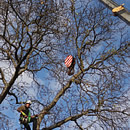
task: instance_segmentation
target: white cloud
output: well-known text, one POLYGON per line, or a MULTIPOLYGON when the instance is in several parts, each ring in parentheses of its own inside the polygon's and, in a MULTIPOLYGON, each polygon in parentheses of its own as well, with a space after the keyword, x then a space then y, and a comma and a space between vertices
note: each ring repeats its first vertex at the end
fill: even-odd
MULTIPOLYGON (((37 93, 37 89, 33 87, 37 86, 36 85, 33 80, 33 75, 31 73, 27 72, 23 72, 16 80, 13 86, 16 86, 13 88, 22 89, 19 87, 23 86, 28 94, 29 96, 34 97, 35 97, 37 93)), ((5 78, 7 81, 8 82, 12 77, 15 71, 14 67, 8 64, 10 63, 7 62, 1 62, 0 67, 0 69, 1 67, 5 76, 5 78)), ((2 85, 2 82, 1 83, 2 85)))

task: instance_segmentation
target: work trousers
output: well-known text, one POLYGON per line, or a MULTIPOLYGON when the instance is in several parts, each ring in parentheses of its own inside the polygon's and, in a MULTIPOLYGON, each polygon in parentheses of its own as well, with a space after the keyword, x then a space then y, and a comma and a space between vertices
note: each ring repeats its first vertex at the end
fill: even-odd
POLYGON ((30 122, 28 123, 23 123, 23 124, 27 130, 31 130, 29 123, 30 123, 33 122, 33 130, 36 130, 37 124, 37 120, 34 116, 34 118, 31 118, 30 122))

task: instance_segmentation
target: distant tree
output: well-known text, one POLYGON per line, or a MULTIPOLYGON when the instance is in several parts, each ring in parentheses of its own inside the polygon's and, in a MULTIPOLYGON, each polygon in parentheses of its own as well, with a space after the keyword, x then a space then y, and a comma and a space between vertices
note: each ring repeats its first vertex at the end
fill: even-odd
POLYGON ((0 35, 0 55, 1 63, 5 63, 9 66, 0 66, 0 80, 1 87, 0 104, 6 99, 11 103, 10 107, 13 108, 17 106, 13 102, 20 103, 20 94, 26 99, 31 98, 34 103, 32 110, 35 113, 39 113, 38 120, 37 129, 52 129, 60 127, 60 129, 89 129, 98 127, 101 129, 129 129, 128 121, 130 114, 130 109, 129 105, 130 101, 129 96, 129 64, 128 60, 130 39, 127 30, 127 26, 117 18, 113 18, 112 14, 108 10, 103 7, 96 1, 83 1, 78 0, 58 1, 51 0, 43 1, 33 0, 21 1, 17 0, 13 1, 14 0, 5 1, 1 1, 0 16, 0 24, 1 28, 0 35), (75 71, 74 75, 70 76, 67 75, 64 60, 69 54, 73 55, 76 60, 75 71), (26 73, 32 78, 36 84, 29 87, 27 92, 26 84, 27 83, 17 80, 21 75, 26 73), (36 92, 35 97, 31 97, 28 92, 33 90, 36 92), (42 82, 38 80, 37 74, 41 73, 43 77, 42 82))

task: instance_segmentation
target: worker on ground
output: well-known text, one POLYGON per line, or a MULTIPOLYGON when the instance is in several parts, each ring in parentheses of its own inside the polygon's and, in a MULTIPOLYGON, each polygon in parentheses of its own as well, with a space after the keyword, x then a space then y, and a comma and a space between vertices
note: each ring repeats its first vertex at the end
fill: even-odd
POLYGON ((21 124, 23 124, 27 130, 31 130, 31 129, 29 125, 30 122, 33 122, 33 130, 36 130, 37 124, 37 119, 36 118, 38 115, 31 116, 31 114, 29 110, 30 106, 32 102, 29 100, 25 103, 26 104, 21 106, 16 110, 21 113, 20 115, 20 119, 19 119, 21 124))

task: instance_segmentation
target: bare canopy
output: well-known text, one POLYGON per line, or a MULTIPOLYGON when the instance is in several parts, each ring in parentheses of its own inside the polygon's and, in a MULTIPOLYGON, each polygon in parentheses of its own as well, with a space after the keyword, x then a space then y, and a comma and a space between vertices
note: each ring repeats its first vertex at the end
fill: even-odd
POLYGON ((129 105, 130 101, 129 92, 129 64, 128 60, 130 51, 129 49, 130 41, 128 26, 124 23, 120 23, 121 21, 113 16, 112 13, 96 0, 93 1, 89 0, 59 0, 26 0, 22 1, 18 0, 1 0, 0 3, 0 60, 0 102, 3 107, 0 111, 0 118, 4 117, 2 128, 7 127, 17 129, 18 126, 7 126, 7 121, 11 121, 11 118, 2 113, 7 109, 11 111, 15 111, 20 103, 32 98, 32 109, 33 114, 38 113, 37 124, 37 130, 43 129, 48 130, 54 129, 59 127, 61 129, 91 129, 95 128, 104 129, 129 129, 128 121, 130 114, 130 109, 129 105), (73 75, 69 76, 64 61, 68 55, 72 55, 75 59, 75 70, 73 75), (23 80, 25 75, 26 73, 26 80, 23 80), (3 103, 8 101, 8 105, 3 103))

